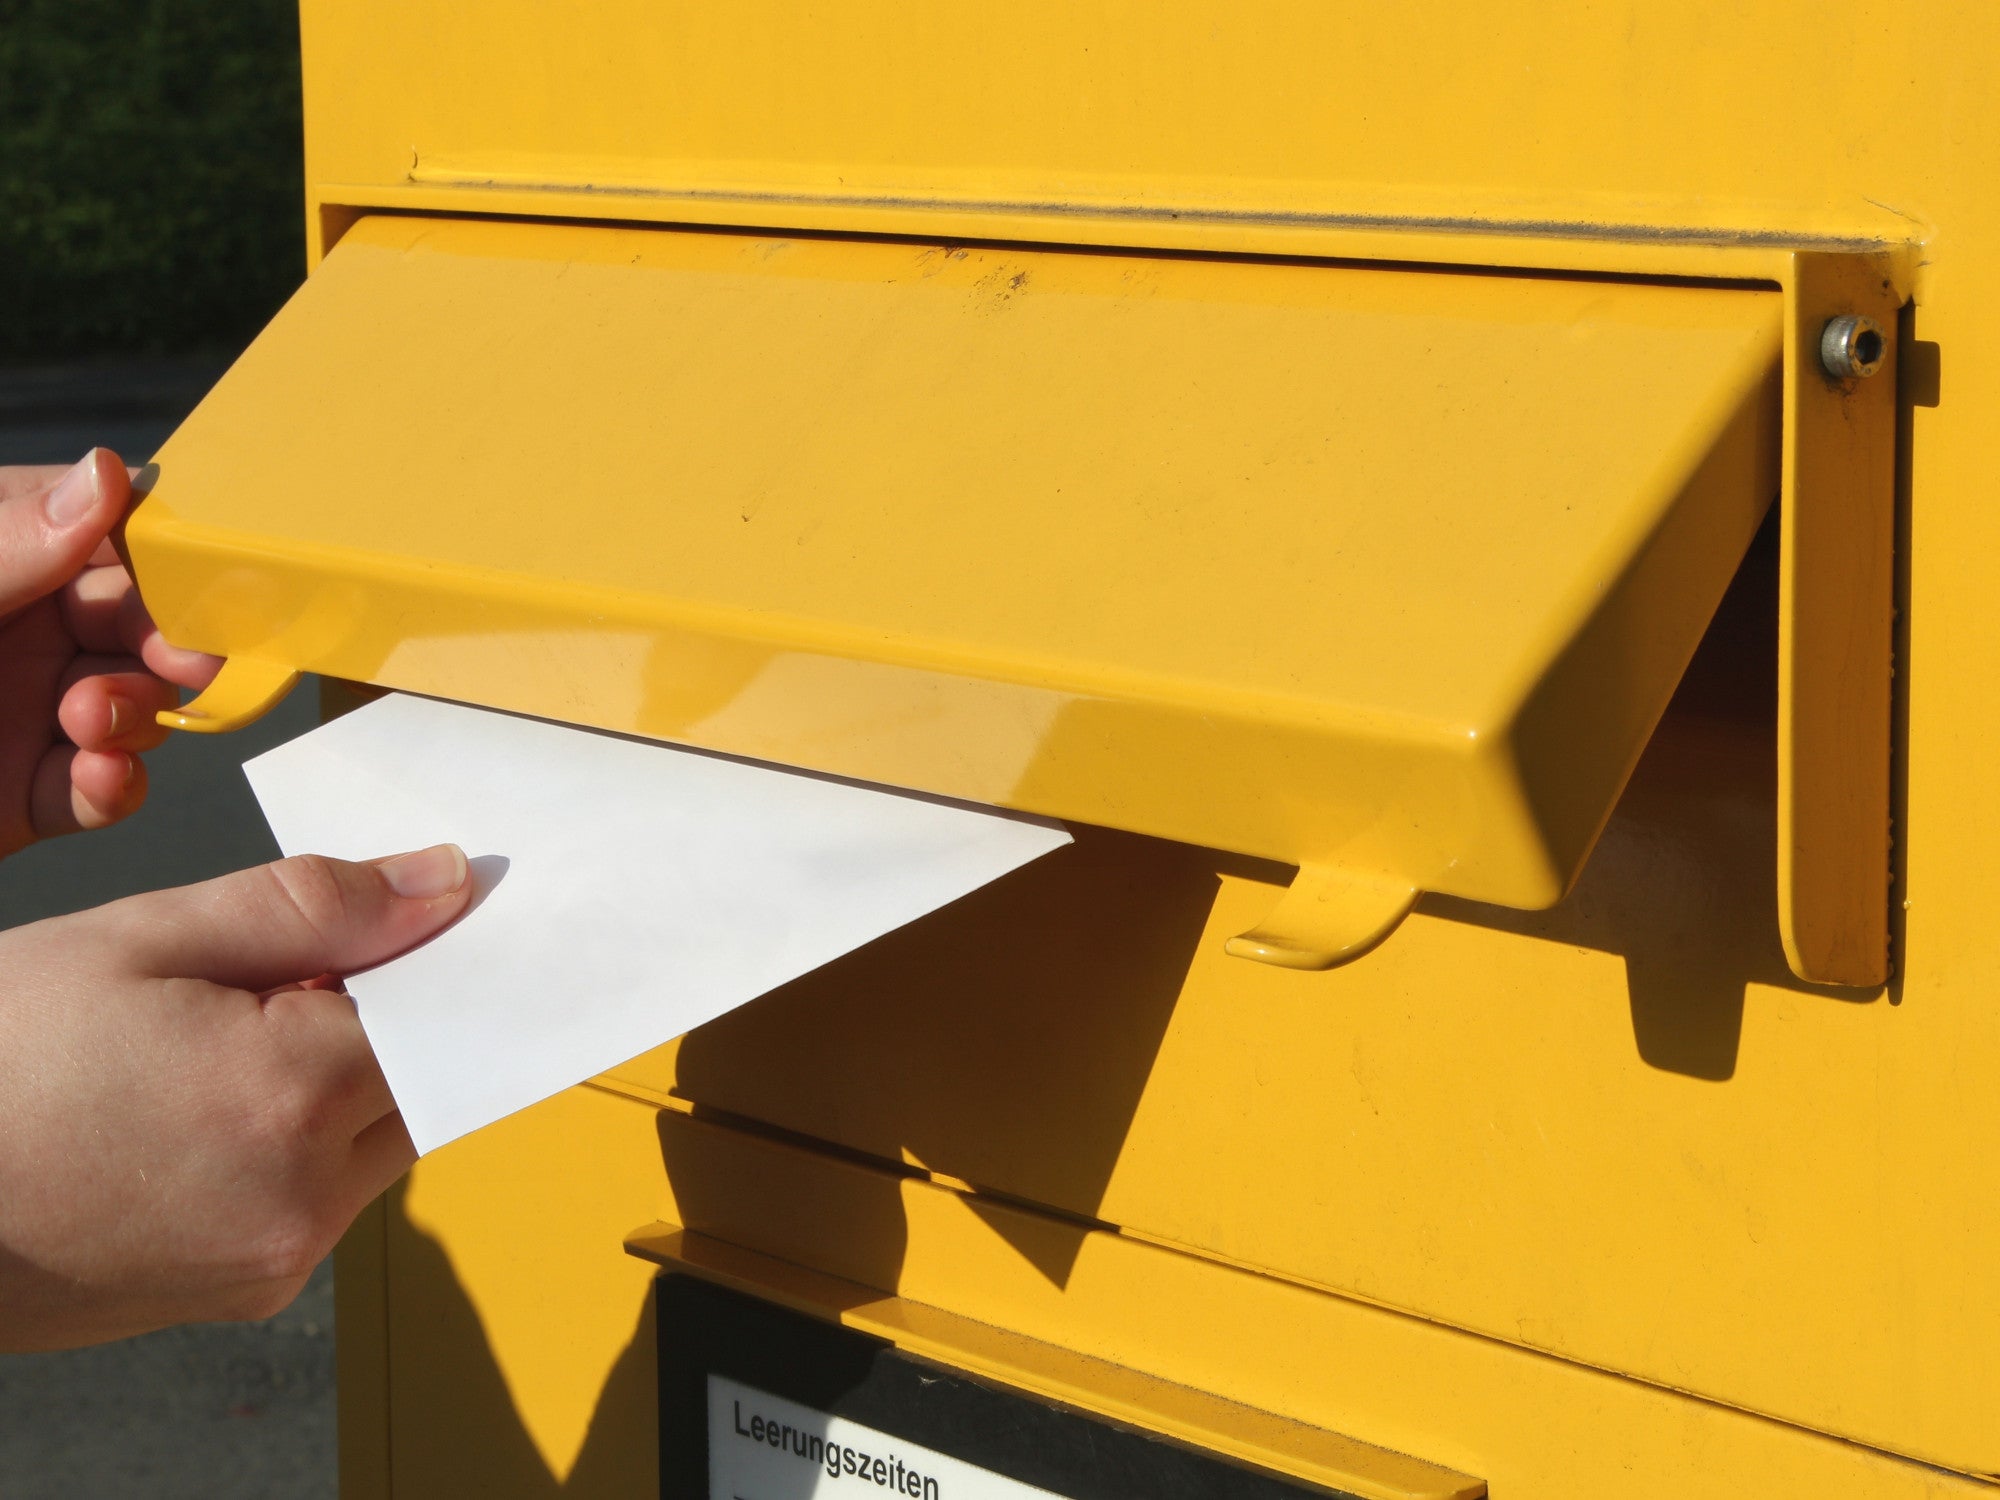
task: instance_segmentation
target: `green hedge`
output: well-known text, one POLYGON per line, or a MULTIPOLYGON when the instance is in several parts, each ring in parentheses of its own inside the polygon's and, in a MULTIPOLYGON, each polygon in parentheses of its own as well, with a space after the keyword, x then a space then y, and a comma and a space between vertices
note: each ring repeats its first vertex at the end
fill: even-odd
POLYGON ((139 354, 228 352, 240 347, 298 282, 304 269, 296 0, 0 0, 0 359, 22 362, 139 354))

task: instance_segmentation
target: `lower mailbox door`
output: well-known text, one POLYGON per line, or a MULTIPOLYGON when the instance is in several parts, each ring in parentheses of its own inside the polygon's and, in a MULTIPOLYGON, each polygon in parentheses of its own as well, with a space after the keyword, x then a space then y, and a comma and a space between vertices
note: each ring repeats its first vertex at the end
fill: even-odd
POLYGON ((1285 1500, 1344 1495, 977 1380, 898 1351, 887 1344, 684 1276, 666 1276, 658 1282, 662 1493, 666 1500, 1014 1500, 1051 1495, 1077 1500, 1285 1500))

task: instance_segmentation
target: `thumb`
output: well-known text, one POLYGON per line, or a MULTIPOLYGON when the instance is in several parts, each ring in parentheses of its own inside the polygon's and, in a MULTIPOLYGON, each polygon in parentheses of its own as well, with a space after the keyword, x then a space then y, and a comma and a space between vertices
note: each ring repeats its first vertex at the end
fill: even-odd
POLYGON ((294 857, 201 884, 135 898, 134 947, 127 950, 149 977, 200 979, 260 992, 330 974, 347 974, 381 963, 430 938, 464 912, 471 893, 467 860, 457 845, 446 844, 369 863, 355 863, 313 855, 294 857))
POLYGON ((61 588, 85 567, 92 555, 124 513, 130 496, 130 477, 115 455, 105 448, 93 448, 81 461, 46 485, 13 495, 0 505, 0 619, 61 588))

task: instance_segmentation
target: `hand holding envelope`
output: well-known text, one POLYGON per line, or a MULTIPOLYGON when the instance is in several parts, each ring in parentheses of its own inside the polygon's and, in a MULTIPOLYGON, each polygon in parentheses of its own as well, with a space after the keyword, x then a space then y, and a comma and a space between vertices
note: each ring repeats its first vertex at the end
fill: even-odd
POLYGON ((282 849, 351 858, 454 841, 472 860, 474 904, 458 923, 424 946, 347 981, 416 1149, 428 1151, 675 1037, 1069 842, 1067 831, 1046 820, 425 699, 391 695, 254 760, 245 769, 282 849))

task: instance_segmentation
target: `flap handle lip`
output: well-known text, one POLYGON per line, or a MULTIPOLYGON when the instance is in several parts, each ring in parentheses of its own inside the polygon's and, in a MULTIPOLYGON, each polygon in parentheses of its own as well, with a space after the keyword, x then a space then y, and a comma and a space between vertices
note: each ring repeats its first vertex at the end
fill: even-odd
POLYGON ((178 708, 159 711, 157 721, 166 727, 197 733, 222 733, 239 729, 264 716, 287 696, 301 676, 299 668, 250 656, 232 655, 225 662, 215 678, 196 698, 178 708))
POLYGON ((1294 970, 1323 971, 1349 963, 1373 950, 1399 927, 1422 893, 1412 884, 1398 877, 1358 874, 1333 865, 1302 864, 1293 882, 1264 920, 1251 930, 1227 940, 1224 951, 1234 956, 1294 970))

